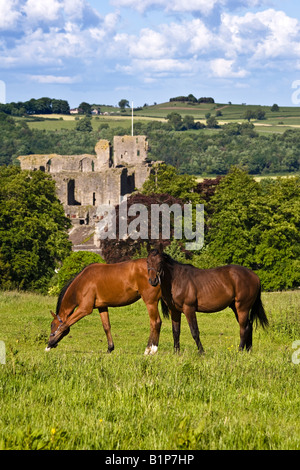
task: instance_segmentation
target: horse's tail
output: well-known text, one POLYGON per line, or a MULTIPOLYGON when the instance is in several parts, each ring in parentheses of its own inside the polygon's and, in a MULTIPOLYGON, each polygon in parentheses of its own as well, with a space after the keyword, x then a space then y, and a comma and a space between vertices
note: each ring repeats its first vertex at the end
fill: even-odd
POLYGON ((161 306, 163 314, 163 315, 165 318, 169 318, 169 310, 167 305, 161 297, 160 302, 161 302, 161 306))
POLYGON ((250 315, 250 320, 252 323, 255 319, 257 325, 258 321, 259 321, 261 326, 265 329, 265 328, 269 326, 269 322, 266 315, 261 299, 261 288, 260 286, 259 291, 257 297, 252 307, 250 315))

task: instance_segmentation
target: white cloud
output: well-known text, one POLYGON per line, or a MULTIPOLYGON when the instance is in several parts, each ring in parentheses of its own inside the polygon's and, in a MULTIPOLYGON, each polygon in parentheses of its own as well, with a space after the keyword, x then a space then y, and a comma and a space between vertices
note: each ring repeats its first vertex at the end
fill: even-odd
MULTIPOLYGON (((45 0, 41 1, 31 0, 24 2, 22 14, 15 15, 13 8, 17 6, 18 2, 14 0, 5 0, 5 4, 0 0, 0 13, 5 12, 11 24, 11 32, 15 29, 18 33, 13 40, 11 34, 6 41, 5 34, 0 43, 0 68, 31 66, 40 66, 57 65, 61 67, 67 67, 69 59, 84 63, 103 56, 108 48, 109 40, 115 33, 115 29, 118 23, 119 16, 117 12, 110 13, 103 17, 90 6, 86 0, 72 0, 73 5, 78 8, 75 15, 72 12, 70 0, 45 0)), ((0 29, 2 16, 0 14, 0 29)))
POLYGON ((227 13, 222 14, 220 26, 211 30, 200 18, 190 20, 184 19, 180 21, 162 24, 158 25, 155 29, 147 28, 141 29, 137 35, 131 35, 124 33, 115 35, 112 48, 113 54, 117 61, 122 58, 118 69, 126 73, 132 73, 132 70, 139 70, 148 81, 159 73, 171 73, 175 71, 180 75, 186 72, 196 74, 200 69, 200 65, 206 60, 209 65, 207 75, 219 78, 233 78, 242 79, 250 75, 253 69, 268 67, 281 67, 276 59, 294 56, 300 59, 300 24, 297 19, 290 17, 283 12, 269 9, 264 11, 254 13, 250 12, 240 16, 227 13))
POLYGON ((135 9, 141 13, 155 6, 166 12, 163 23, 148 22, 149 16, 141 17, 142 26, 135 24, 132 31, 129 18, 122 22, 122 11, 112 10, 104 17, 85 0, 0 0, 0 28, 12 29, 6 38, 5 31, 0 44, 0 67, 32 67, 32 80, 41 83, 72 83, 77 80, 67 68, 81 70, 85 67, 99 75, 107 70, 136 75, 143 81, 149 83, 167 75, 179 77, 193 76, 239 79, 241 83, 255 69, 266 67, 282 67, 294 61, 294 69, 300 62, 300 22, 283 12, 272 9, 254 12, 231 14, 239 6, 259 6, 268 1, 248 0, 189 0, 111 0, 111 4, 135 9), (227 8, 218 17, 218 23, 212 28, 207 17, 216 6, 227 8), (202 17, 176 14, 201 12, 202 17), (57 78, 53 73, 53 65, 57 71, 57 78), (38 73, 34 74, 35 67, 39 67, 38 73), (172 18, 170 12, 176 13, 172 18), (13 37, 14 30, 18 33, 13 37))
POLYGON ((31 67, 56 65, 62 67, 67 65, 66 60, 71 59, 84 60, 92 55, 95 49, 95 40, 91 38, 89 32, 83 34, 78 26, 68 23, 64 32, 56 28, 52 28, 46 33, 40 28, 27 33, 24 37, 17 41, 14 48, 5 51, 5 55, 0 58, 2 65, 13 66, 21 66, 31 67))
POLYGON ((142 13, 151 8, 161 8, 167 11, 172 12, 185 12, 198 11, 204 14, 208 14, 213 10, 214 6, 219 0, 191 0, 187 1, 177 0, 112 0, 112 4, 118 7, 129 7, 134 9, 142 13))
POLYGON ((187 58, 196 54, 204 53, 210 50, 212 46, 214 36, 199 18, 191 21, 184 21, 180 23, 161 24, 156 31, 149 28, 145 28, 140 31, 138 36, 125 34, 117 34, 114 38, 114 43, 113 47, 116 53, 127 52, 129 59, 143 59, 154 60, 162 58, 167 59, 171 59, 187 58))
POLYGON ((271 9, 255 13, 248 13, 242 16, 223 14, 221 18, 220 34, 219 37, 223 44, 224 50, 227 57, 236 57, 240 55, 247 55, 254 61, 262 61, 266 59, 273 59, 277 57, 290 57, 294 55, 299 56, 300 50, 299 44, 300 36, 300 24, 297 19, 289 17, 284 12, 271 9))
POLYGON ((21 12, 20 14, 18 7, 18 0, 0 0, 0 30, 8 30, 15 27, 17 23, 21 16, 21 12))
POLYGON ((25 14, 28 20, 37 22, 38 21, 45 21, 50 22, 54 21, 58 19, 59 11, 61 10, 62 4, 57 0, 45 0, 41 1, 33 0, 28 0, 22 9, 25 14))
POLYGON ((68 84, 75 83, 81 81, 81 78, 78 76, 65 76, 45 75, 29 75, 28 78, 33 81, 44 84, 68 84))
POLYGON ((268 33, 264 41, 258 44, 255 54, 255 58, 263 59, 268 58, 299 56, 300 51, 300 47, 299 43, 300 39, 300 23, 297 19, 289 17, 283 12, 271 9, 257 14, 261 22, 268 27, 268 33))
POLYGON ((210 62, 210 68, 213 76, 219 78, 243 78, 247 75, 247 71, 243 69, 238 68, 238 70, 234 70, 234 65, 235 65, 233 60, 227 60, 223 58, 219 58, 211 61, 210 62))
POLYGON ((153 8, 162 9, 168 12, 197 12, 204 15, 208 15, 213 12, 213 11, 216 6, 223 7, 237 8, 244 7, 250 7, 261 6, 270 2, 270 0, 187 0, 115 0, 111 0, 111 2, 114 6, 121 7, 131 8, 141 13, 153 8))
POLYGON ((170 1, 165 2, 167 11, 182 12, 191 12, 196 11, 200 12, 205 15, 208 15, 213 10, 215 6, 218 2, 218 0, 213 0, 209 1, 205 0, 190 0, 186 1, 178 0, 170 1))
POLYGON ((133 37, 130 38, 129 47, 129 55, 135 58, 146 59, 156 59, 164 57, 169 54, 168 45, 168 39, 165 35, 150 29, 143 29, 140 33, 140 38, 133 37))
POLYGON ((62 1, 62 5, 65 15, 71 20, 73 20, 82 19, 84 10, 86 7, 86 1, 84 0, 64 0, 62 1))
POLYGON ((117 65, 116 70, 122 72, 126 74, 133 75, 139 73, 141 77, 145 82, 150 83, 157 77, 165 77, 174 74, 182 76, 186 76, 195 73, 195 64, 188 60, 179 60, 170 58, 170 59, 133 60, 130 66, 117 65))

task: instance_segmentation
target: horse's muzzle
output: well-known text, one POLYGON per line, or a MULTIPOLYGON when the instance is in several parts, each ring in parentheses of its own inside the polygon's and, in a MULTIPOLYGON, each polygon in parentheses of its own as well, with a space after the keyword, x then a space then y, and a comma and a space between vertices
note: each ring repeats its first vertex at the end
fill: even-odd
POLYGON ((67 327, 65 330, 59 331, 57 337, 54 333, 54 337, 51 338, 48 342, 48 344, 45 350, 47 352, 57 347, 59 342, 67 335, 68 335, 70 331, 70 327, 67 327))
POLYGON ((159 280, 157 276, 155 279, 153 279, 149 278, 149 282, 151 286, 155 287, 159 284, 159 280))

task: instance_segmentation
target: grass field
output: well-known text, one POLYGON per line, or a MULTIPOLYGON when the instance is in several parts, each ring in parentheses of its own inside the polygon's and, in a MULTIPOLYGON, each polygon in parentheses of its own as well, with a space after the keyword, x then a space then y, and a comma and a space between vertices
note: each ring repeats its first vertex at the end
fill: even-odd
POLYGON ((270 328, 266 332, 260 328, 254 332, 254 347, 252 353, 238 353, 239 331, 233 314, 228 308, 221 313, 197 315, 202 341, 207 354, 199 358, 186 322, 183 318, 181 339, 182 351, 178 356, 172 352, 171 320, 163 320, 160 343, 157 355, 152 357, 143 355, 149 332, 149 321, 144 304, 140 301, 130 307, 111 309, 112 331, 116 349, 111 355, 106 354, 106 339, 97 312, 77 323, 54 351, 44 352, 50 329, 51 317, 49 311, 55 308, 56 298, 26 293, 0 292, 0 339, 6 345, 6 364, 0 365, 0 449, 94 449, 117 450, 146 449, 150 450, 239 449, 300 449, 300 397, 299 393, 300 365, 292 361, 293 342, 300 339, 300 292, 263 293, 264 305, 270 321, 270 328))
MULTIPOLYGON (((134 121, 155 120, 165 121, 168 114, 172 112, 177 112, 183 116, 188 115, 192 115, 195 119, 205 123, 206 119, 205 115, 210 112, 213 117, 218 110, 223 114, 216 118, 221 125, 225 123, 236 122, 245 122, 244 115, 247 110, 255 111, 259 108, 266 112, 266 119, 261 121, 251 120, 259 133, 282 133, 290 128, 300 128, 300 107, 280 107, 279 112, 270 112, 270 106, 226 104, 196 104, 176 102, 167 102, 150 106, 146 106, 134 112, 134 121)), ((47 120, 43 121, 27 120, 30 128, 45 130, 74 129, 76 125, 75 115, 62 116, 60 115, 41 115, 47 120)), ((92 118, 92 124, 95 131, 101 123, 107 123, 112 127, 130 127, 131 113, 131 108, 120 114, 119 108, 109 107, 101 107, 102 111, 115 113, 115 115, 102 115, 92 118)))

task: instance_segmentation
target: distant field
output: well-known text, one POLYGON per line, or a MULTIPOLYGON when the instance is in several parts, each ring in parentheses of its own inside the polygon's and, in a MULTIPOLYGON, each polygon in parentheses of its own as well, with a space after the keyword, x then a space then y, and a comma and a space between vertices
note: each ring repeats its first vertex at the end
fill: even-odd
POLYGON ((97 312, 81 320, 71 328, 70 334, 50 353, 43 352, 50 332, 50 309, 55 310, 56 298, 26 293, 0 292, 0 340, 6 345, 6 365, 0 363, 0 449, 89 449, 122 450, 144 449, 153 450, 234 449, 300 449, 300 397, 299 392, 300 366, 297 362, 300 354, 293 346, 300 338, 300 292, 288 292, 263 293, 263 301, 271 325, 267 331, 258 328, 254 333, 252 353, 238 353, 239 329, 231 309, 218 313, 197 315, 202 342, 206 351, 205 357, 199 357, 185 318, 182 319, 181 355, 174 354, 170 319, 163 321, 160 343, 157 355, 153 357, 143 355, 149 332, 149 320, 144 304, 140 301, 128 307, 111 309, 112 332, 116 349, 108 356, 105 335, 97 312))
POLYGON ((244 115, 247 110, 256 111, 258 108, 266 112, 266 120, 258 122, 275 125, 280 121, 287 125, 292 125, 296 124, 300 125, 300 107, 281 107, 279 112, 271 112, 271 106, 223 104, 191 104, 176 102, 168 102, 152 106, 146 107, 136 113, 137 116, 142 116, 165 117, 171 112, 177 112, 183 115, 193 115, 195 119, 205 119, 205 115, 210 112, 213 117, 218 110, 223 114, 218 118, 223 121, 234 121, 243 120, 244 115))
MULTIPOLYGON (((40 115, 35 117, 41 117, 47 120, 41 121, 27 120, 28 125, 32 129, 44 130, 48 130, 53 131, 63 129, 68 129, 70 130, 75 129, 77 121, 74 116, 64 115, 65 116, 57 115, 40 115)), ((92 118, 92 125, 94 130, 97 130, 99 126, 103 123, 107 123, 111 128, 120 127, 124 127, 126 128, 131 126, 131 116, 125 114, 124 116, 102 116, 102 115, 92 118)), ((155 118, 147 117, 139 117, 138 120, 141 121, 147 121, 152 120, 155 118)), ((164 119, 156 119, 154 120, 164 121, 164 119)), ((80 116, 80 120, 84 117, 80 116)), ((135 122, 137 120, 135 117, 135 122)))
MULTIPOLYGON (((260 109, 266 112, 266 119, 261 121, 251 120, 256 127, 258 132, 263 133, 281 133, 290 128, 300 128, 300 107, 281 107, 279 112, 270 112, 270 106, 215 104, 192 104, 176 102, 167 102, 151 106, 146 106, 139 110, 134 112, 134 117, 135 121, 154 120, 164 121, 169 113, 173 112, 177 112, 183 116, 188 115, 192 115, 195 119, 205 123, 206 119, 206 114, 209 113, 214 117, 217 111, 223 114, 216 119, 222 124, 230 122, 245 122, 244 117, 246 111, 260 109)), ((28 121, 29 127, 43 130, 74 129, 76 125, 76 115, 69 116, 53 115, 42 115, 39 116, 47 119, 44 121, 28 121)), ((102 122, 108 123, 111 127, 127 127, 131 118, 131 109, 128 109, 122 114, 118 108, 108 107, 104 107, 103 112, 121 113, 112 115, 104 115, 93 117, 92 122, 95 131, 102 122)))

